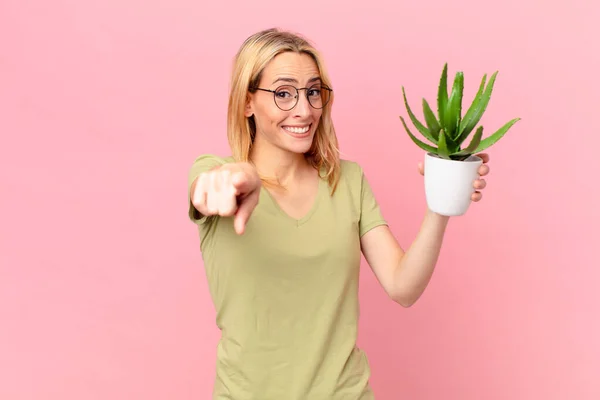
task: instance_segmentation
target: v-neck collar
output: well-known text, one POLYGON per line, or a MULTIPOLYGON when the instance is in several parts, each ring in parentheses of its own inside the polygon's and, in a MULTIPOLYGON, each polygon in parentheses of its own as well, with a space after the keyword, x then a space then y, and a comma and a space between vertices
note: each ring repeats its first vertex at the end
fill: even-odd
POLYGON ((286 220, 298 227, 309 221, 314 214, 318 208, 321 201, 322 196, 325 191, 326 182, 320 175, 319 178, 317 192, 312 205, 306 214, 300 218, 295 218, 291 216, 285 211, 281 207, 273 195, 269 191, 266 187, 261 187, 261 192, 268 200, 280 215, 286 220))

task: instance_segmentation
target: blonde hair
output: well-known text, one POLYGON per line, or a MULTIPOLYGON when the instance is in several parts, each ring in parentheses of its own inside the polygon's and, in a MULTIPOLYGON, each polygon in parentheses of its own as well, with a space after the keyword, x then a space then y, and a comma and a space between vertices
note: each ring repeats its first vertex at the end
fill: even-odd
MULTIPOLYGON (((313 58, 319 71, 322 83, 328 87, 332 86, 321 55, 310 42, 301 35, 273 28, 255 33, 246 39, 235 56, 232 73, 228 106, 227 127, 228 139, 233 158, 238 162, 250 162, 249 157, 256 133, 256 128, 252 117, 247 118, 244 113, 248 93, 253 91, 259 84, 263 71, 269 62, 276 56, 284 52, 295 52, 307 54, 313 58)), ((306 154, 307 159, 327 181, 333 193, 338 183, 341 169, 337 138, 331 116, 331 110, 334 95, 331 91, 329 102, 323 109, 312 146, 306 154)))

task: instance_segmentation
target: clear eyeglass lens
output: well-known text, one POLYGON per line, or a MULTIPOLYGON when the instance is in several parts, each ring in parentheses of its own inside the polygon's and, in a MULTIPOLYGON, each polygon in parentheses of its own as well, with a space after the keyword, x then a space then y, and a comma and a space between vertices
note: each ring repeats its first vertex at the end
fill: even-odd
MULTIPOLYGON (((287 86, 282 86, 277 89, 275 94, 275 101, 280 108, 286 110, 292 109, 296 104, 299 98, 299 94, 295 87, 286 85, 287 86)), ((319 109, 325 106, 329 100, 329 91, 325 89, 319 84, 312 86, 306 90, 306 95, 312 107, 319 109)))

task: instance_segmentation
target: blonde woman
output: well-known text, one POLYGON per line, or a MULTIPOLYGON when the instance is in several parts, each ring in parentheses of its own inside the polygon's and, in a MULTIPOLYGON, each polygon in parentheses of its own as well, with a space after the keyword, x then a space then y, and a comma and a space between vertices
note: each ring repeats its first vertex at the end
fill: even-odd
MULTIPOLYGON (((310 43, 298 35, 272 29, 254 34, 244 42, 235 58, 228 111, 228 138, 232 154, 224 157, 204 153, 195 160, 189 174, 189 217, 198 225, 201 250, 211 295, 216 309, 216 322, 222 333, 218 346, 213 399, 301 400, 362 400, 375 399, 369 384, 370 368, 364 353, 356 345, 359 310, 358 287, 361 251, 389 298, 408 308, 422 295, 434 270, 448 218, 427 211, 416 239, 406 251, 402 249, 389 229, 362 169, 357 163, 339 158, 336 135, 331 116, 334 92, 321 55, 310 43)), ((474 184, 476 189, 484 188, 486 182, 480 178, 474 184)), ((477 190, 473 195, 473 201, 480 201, 481 193, 477 190)), ((482 176, 489 172, 485 163, 479 171, 482 176)))

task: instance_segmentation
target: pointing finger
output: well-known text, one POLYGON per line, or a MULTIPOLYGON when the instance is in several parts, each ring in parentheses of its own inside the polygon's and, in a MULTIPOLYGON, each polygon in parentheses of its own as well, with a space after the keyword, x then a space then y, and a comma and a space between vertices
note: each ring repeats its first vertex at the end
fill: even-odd
POLYGON ((232 184, 236 190, 236 194, 243 194, 249 192, 252 188, 251 181, 248 177, 244 172, 237 172, 232 175, 231 180, 232 184))
POLYGON ((246 224, 258 201, 258 191, 250 195, 243 200, 239 207, 234 220, 234 226, 236 233, 240 234, 240 235, 244 233, 246 224))

